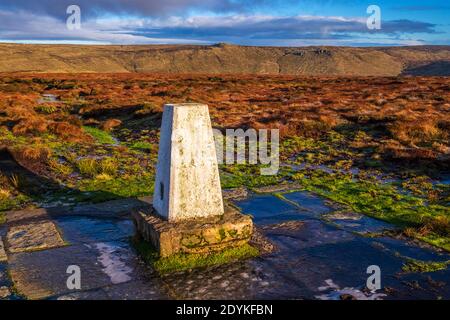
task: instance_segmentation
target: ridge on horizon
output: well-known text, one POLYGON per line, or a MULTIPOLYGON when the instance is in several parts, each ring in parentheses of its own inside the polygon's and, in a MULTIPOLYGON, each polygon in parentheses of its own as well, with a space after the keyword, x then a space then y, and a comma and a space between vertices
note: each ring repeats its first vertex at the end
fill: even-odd
POLYGON ((109 45, 103 44, 30 44, 0 43, 0 72, 73 73, 101 73, 134 72, 139 73, 248 74, 264 74, 330 76, 383 76, 416 75, 445 76, 450 75, 450 46, 446 45, 359 47, 329 46, 313 46, 293 47, 236 45, 228 43, 218 43, 210 45, 190 44, 109 45))

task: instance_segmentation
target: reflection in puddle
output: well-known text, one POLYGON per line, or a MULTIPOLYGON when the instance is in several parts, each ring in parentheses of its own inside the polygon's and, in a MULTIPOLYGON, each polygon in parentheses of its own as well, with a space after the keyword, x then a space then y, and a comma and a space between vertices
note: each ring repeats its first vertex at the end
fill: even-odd
POLYGON ((129 274, 134 270, 127 266, 123 260, 124 256, 122 251, 120 247, 109 244, 103 243, 98 243, 94 245, 100 253, 98 260, 104 268, 101 270, 104 272, 110 277, 112 283, 115 284, 123 283, 131 280, 132 279, 129 274))
POLYGON ((394 225, 376 219, 352 212, 337 212, 326 216, 326 218, 330 220, 337 225, 345 230, 364 233, 378 233, 382 232, 386 230, 392 230, 396 229, 394 225))
POLYGON ((315 296, 316 299, 323 300, 341 300, 345 299, 360 300, 382 300, 383 297, 386 297, 386 294, 370 292, 365 293, 358 289, 350 287, 346 287, 342 289, 337 285, 330 279, 325 280, 326 286, 319 287, 318 290, 322 292, 327 292, 323 294, 315 296))
POLYGON ((38 98, 38 103, 55 103, 59 102, 58 97, 56 95, 52 94, 43 94, 41 98, 39 100, 38 98))

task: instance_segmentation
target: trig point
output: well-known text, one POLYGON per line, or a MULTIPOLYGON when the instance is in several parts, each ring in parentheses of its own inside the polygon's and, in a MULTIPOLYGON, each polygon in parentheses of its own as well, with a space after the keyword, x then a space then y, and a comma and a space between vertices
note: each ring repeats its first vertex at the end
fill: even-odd
POLYGON ((253 230, 253 224, 251 218, 228 206, 224 206, 221 187, 213 133, 207 105, 197 104, 166 104, 164 109, 160 134, 159 150, 152 209, 147 212, 134 212, 133 216, 137 230, 144 240, 151 242, 162 258, 178 253, 208 253, 242 245, 250 240, 253 230))
POLYGON ((164 109, 160 138, 157 170, 153 200, 153 206, 157 213, 171 222, 224 215, 224 211, 216 153, 208 106, 201 104, 167 104, 164 109))

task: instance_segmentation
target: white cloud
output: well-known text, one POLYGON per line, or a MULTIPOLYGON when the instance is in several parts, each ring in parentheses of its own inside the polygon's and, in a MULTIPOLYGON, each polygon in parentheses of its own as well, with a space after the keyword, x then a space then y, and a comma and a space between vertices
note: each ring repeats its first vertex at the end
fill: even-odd
POLYGON ((261 45, 286 45, 290 46, 313 45, 368 45, 373 44, 406 45, 423 44, 423 42, 405 34, 434 33, 434 25, 420 22, 405 20, 383 22, 383 29, 376 34, 367 29, 365 18, 348 18, 340 16, 291 16, 251 15, 240 14, 234 15, 200 15, 187 17, 173 16, 162 18, 106 17, 83 20, 81 30, 68 30, 64 21, 56 18, 24 11, 0 11, 0 41, 16 42, 53 43, 149 44, 158 44, 162 43, 173 44, 184 43, 201 44, 219 42, 233 42, 238 44, 261 45))

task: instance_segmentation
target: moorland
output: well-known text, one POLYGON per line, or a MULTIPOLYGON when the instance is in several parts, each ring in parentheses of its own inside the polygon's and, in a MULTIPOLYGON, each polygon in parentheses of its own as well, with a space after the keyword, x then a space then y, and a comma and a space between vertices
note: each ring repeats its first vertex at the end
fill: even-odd
POLYGON ((450 80, 445 77, 318 77, 270 75, 177 75, 118 73, 111 74, 0 74, 0 224, 4 219, 4 211, 35 207, 73 206, 82 203, 152 195, 163 103, 197 102, 209 104, 213 127, 223 130, 229 128, 280 129, 282 167, 276 176, 260 176, 259 165, 222 165, 220 169, 223 189, 244 188, 256 191, 260 188, 290 184, 319 195, 352 210, 399 226, 398 235, 420 240, 450 251, 450 141, 450 80))

